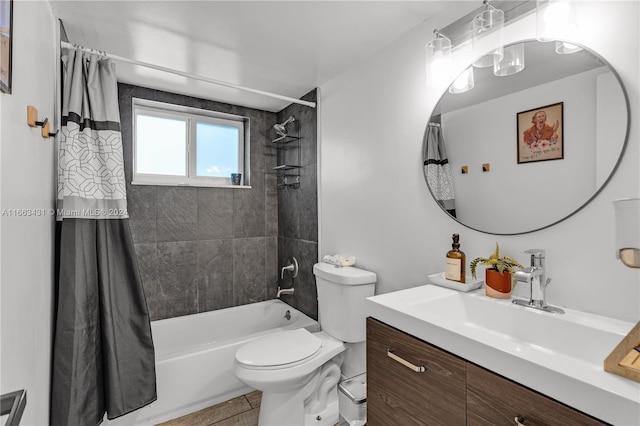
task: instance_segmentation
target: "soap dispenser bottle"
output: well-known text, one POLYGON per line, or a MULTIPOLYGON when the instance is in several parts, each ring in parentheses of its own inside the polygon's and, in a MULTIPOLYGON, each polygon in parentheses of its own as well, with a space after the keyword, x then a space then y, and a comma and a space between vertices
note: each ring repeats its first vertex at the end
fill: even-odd
POLYGON ((449 280, 465 283, 465 268, 466 258, 465 253, 460 250, 459 234, 453 234, 452 238, 453 240, 452 249, 446 253, 446 263, 445 278, 449 280))

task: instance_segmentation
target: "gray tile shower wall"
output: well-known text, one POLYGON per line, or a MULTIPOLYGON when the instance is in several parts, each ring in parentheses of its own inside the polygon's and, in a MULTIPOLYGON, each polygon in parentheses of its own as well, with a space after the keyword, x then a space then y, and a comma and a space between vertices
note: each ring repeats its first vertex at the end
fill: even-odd
MULTIPOLYGON (((167 318, 261 301, 275 296, 278 279, 279 215, 275 176, 271 173, 276 161, 275 151, 271 145, 271 126, 278 121, 278 114, 144 88, 120 83, 119 98, 130 223, 147 300, 152 320, 167 318), (250 117, 250 155, 251 189, 209 188, 131 185, 132 167, 132 98, 146 99, 246 116, 250 117)), ((305 307, 311 307, 310 296, 302 298, 305 307)))
MULTIPOLYGON (((287 288, 293 284, 295 288, 294 295, 281 297, 284 301, 313 318, 317 320, 318 314, 316 286, 312 267, 318 260, 317 160, 317 110, 304 106, 293 104, 278 113, 277 122, 282 124, 290 115, 296 118, 294 129, 300 137, 299 148, 289 148, 285 150, 286 161, 296 164, 300 160, 300 187, 296 189, 288 188, 278 191, 278 245, 279 267, 285 266, 287 261, 292 255, 298 260, 300 269, 298 277, 293 280, 285 273, 284 279, 279 280, 280 286, 287 288)), ((300 99, 317 102, 317 90, 313 90, 300 99)))

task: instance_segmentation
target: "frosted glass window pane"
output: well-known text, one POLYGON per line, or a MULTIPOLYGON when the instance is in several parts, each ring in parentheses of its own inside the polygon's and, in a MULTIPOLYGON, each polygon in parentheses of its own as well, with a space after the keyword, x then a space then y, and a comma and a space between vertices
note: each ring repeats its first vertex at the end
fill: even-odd
POLYGON ((231 173, 238 173, 239 137, 239 129, 235 127, 202 122, 196 124, 196 176, 219 177, 229 177, 231 173))
POLYGON ((167 118, 137 114, 136 119, 136 172, 143 174, 152 174, 186 176, 186 132, 187 124, 185 120, 167 118))

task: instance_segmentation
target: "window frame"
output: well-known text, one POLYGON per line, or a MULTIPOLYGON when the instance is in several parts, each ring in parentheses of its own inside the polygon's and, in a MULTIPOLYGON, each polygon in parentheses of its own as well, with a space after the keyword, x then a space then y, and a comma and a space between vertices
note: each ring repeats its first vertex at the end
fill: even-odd
POLYGON ((138 98, 132 98, 132 185, 144 185, 177 186, 250 188, 249 164, 250 117, 230 114, 214 111, 138 98), (137 171, 137 117, 140 113, 150 116, 171 119, 183 120, 186 124, 185 145, 185 163, 186 176, 139 173, 137 171), (242 173, 243 179, 243 186, 232 185, 230 176, 226 177, 197 176, 196 172, 197 150, 197 134, 196 130, 198 122, 208 124, 214 124, 234 127, 239 130, 238 151, 238 173, 242 173))

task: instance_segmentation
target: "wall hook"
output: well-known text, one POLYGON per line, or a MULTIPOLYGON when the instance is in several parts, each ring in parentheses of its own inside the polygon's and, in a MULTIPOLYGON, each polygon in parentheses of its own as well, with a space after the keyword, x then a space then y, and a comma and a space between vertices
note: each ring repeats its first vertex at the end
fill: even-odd
POLYGON ((45 117, 41 131, 41 135, 42 137, 47 139, 51 137, 56 137, 58 133, 57 129, 55 133, 50 133, 50 124, 46 118, 45 117))
POLYGON ((27 124, 31 127, 36 127, 38 122, 38 112, 36 108, 32 106, 27 106, 27 124))
POLYGON ((58 133, 57 129, 55 133, 50 133, 50 124, 48 118, 46 118, 42 121, 38 121, 38 113, 37 109, 33 106, 28 105, 27 108, 27 124, 31 127, 41 127, 41 137, 46 138, 56 137, 58 133))

